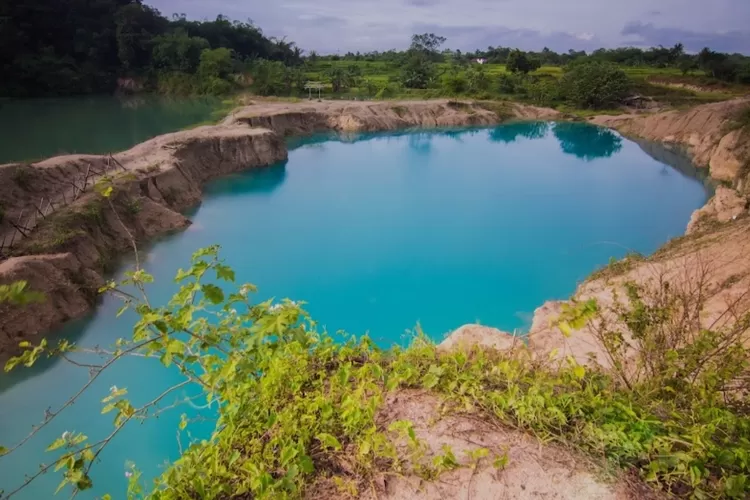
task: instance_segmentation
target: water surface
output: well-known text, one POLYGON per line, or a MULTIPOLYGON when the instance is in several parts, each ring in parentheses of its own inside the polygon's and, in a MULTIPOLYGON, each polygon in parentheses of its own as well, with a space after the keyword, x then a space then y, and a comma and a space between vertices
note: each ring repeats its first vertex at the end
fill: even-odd
POLYGON ((15 161, 30 161, 58 155, 79 153, 100 154, 125 150, 154 136, 179 130, 210 119, 221 102, 215 98, 167 98, 155 96, 129 96, 120 98, 111 96, 87 96, 72 98, 56 98, 0 101, 0 164, 15 161))
MULTIPOLYGON (((147 266, 157 279, 150 291, 152 302, 164 302, 176 290, 170 279, 197 248, 218 242, 240 281, 259 285, 259 300, 274 297, 308 301, 312 316, 331 331, 342 329, 355 334, 368 333, 384 347, 405 341, 404 332, 418 324, 437 341, 463 323, 478 322, 510 331, 528 327, 534 309, 546 300, 567 298, 583 278, 610 259, 634 250, 648 255, 672 237, 683 233, 692 211, 704 203, 707 195, 701 183, 647 156, 639 146, 605 130, 581 124, 539 122, 490 128, 392 134, 368 134, 336 139, 323 135, 296 141, 287 164, 231 176, 208 185, 203 205, 192 214, 194 225, 186 232, 160 240, 147 251, 147 266)), ((44 458, 43 446, 65 430, 83 430, 91 437, 103 437, 111 428, 111 418, 99 416, 99 401, 113 385, 128 387, 136 402, 146 402, 179 377, 154 361, 130 359, 103 376, 91 393, 12 460, 0 460, 0 488, 16 485, 22 475, 44 458)), ((0 377, 0 445, 17 441, 50 405, 60 405, 89 375, 62 362, 37 369, 33 376, 0 377)), ((109 491, 121 499, 125 483, 125 460, 132 460, 152 478, 163 462, 179 456, 175 430, 182 409, 163 415, 160 420, 129 428, 104 455, 94 475, 95 490, 84 499, 109 491)), ((108 345, 130 334, 133 315, 114 318, 118 303, 108 298, 91 318, 69 327, 66 333, 86 345, 108 345)), ((46 498, 58 481, 54 476, 42 480, 20 498, 46 498)), ((209 436, 212 423, 189 427, 194 436, 209 436)))

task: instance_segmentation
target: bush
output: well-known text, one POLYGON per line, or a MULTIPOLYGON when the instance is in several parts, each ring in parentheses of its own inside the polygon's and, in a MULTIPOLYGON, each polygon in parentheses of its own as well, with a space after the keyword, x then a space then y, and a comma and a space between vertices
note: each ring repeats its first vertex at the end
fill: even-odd
POLYGON ((592 61, 575 65, 568 69, 560 81, 561 96, 576 107, 590 109, 597 109, 618 106, 628 94, 630 87, 630 81, 625 73, 613 64, 592 61))
POLYGON ((197 71, 200 78, 207 80, 213 78, 227 78, 231 72, 233 67, 232 54, 232 50, 225 48, 207 49, 202 51, 200 57, 200 62, 197 71))
POLYGON ((527 84, 526 89, 528 97, 536 104, 542 106, 549 106, 555 103, 560 98, 560 86, 557 80, 553 78, 545 78, 543 79, 538 79, 527 84))
POLYGON ((516 93, 519 83, 518 79, 514 75, 508 74, 502 74, 498 77, 497 84, 497 91, 502 94, 512 94, 516 93))
POLYGON ((461 94, 467 91, 468 87, 467 77, 461 71, 454 67, 443 78, 442 84, 443 88, 448 94, 453 95, 461 94))
POLYGON ((517 49, 509 53, 509 55, 506 64, 506 68, 509 72, 526 74, 539 68, 541 65, 537 59, 530 57, 525 53, 517 49))
POLYGON ((206 95, 220 96, 225 95, 231 92, 233 88, 232 82, 216 77, 211 77, 206 80, 201 82, 200 93, 206 95))

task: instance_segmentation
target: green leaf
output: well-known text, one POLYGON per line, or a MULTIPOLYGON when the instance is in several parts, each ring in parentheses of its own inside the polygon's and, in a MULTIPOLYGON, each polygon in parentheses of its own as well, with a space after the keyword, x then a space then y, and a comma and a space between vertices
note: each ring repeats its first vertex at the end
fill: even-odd
POLYGON ((213 304, 221 304, 224 300, 224 294, 221 288, 220 288, 215 285, 208 284, 202 286, 201 289, 206 298, 213 304))
POLYGON ((216 264, 216 274, 217 278, 225 281, 234 282, 235 280, 235 272, 228 266, 221 264, 216 264))
POLYGON ((53 451, 62 447, 66 445, 66 439, 62 437, 58 438, 51 444, 46 448, 46 451, 53 451))
POLYGON ((325 433, 321 433, 315 437, 320 441, 324 448, 331 448, 335 450, 340 450, 342 447, 340 443, 337 438, 330 434, 325 433))
POLYGON ((422 379, 422 384, 424 388, 428 389, 432 389, 438 384, 440 379, 439 376, 434 373, 427 373, 422 379))
POLYGON ((280 458, 280 462, 282 466, 286 466, 298 453, 297 447, 293 445, 289 445, 282 450, 280 458))
POLYGON ((573 369, 573 372, 576 377, 580 380, 584 378, 586 371, 584 366, 580 365, 576 365, 573 369))
POLYGON ((299 460, 299 465, 303 473, 308 474, 312 473, 314 470, 314 465, 312 459, 306 455, 302 455, 299 460))
POLYGON ((563 321, 559 323, 558 322, 558 326, 561 331, 565 337, 570 337, 572 333, 572 329, 570 325, 567 321, 563 321))
POLYGON ((509 462, 509 458, 507 454, 508 453, 496 457, 493 462, 493 466, 497 469, 503 469, 507 466, 509 462))

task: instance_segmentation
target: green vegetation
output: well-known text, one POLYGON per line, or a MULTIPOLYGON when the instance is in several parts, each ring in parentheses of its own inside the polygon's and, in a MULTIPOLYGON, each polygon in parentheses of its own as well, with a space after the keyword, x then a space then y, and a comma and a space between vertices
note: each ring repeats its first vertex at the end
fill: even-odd
MULTIPOLYGON (((189 384, 204 388, 202 398, 219 412, 215 431, 210 440, 193 442, 152 487, 142 484, 134 467, 128 491, 131 498, 299 498, 314 481, 328 481, 355 496, 367 490, 378 474, 416 474, 428 480, 459 465, 451 449, 429 460, 409 421, 397 421, 383 429, 376 418, 388 393, 411 387, 431 391, 444 399, 443 411, 469 413, 475 418, 533 433, 542 440, 560 442, 622 470, 636 470, 647 483, 683 498, 745 498, 750 492, 750 418, 747 414, 748 351, 741 341, 750 324, 746 310, 736 324, 711 330, 696 328, 696 318, 703 305, 700 292, 663 287, 649 291, 627 283, 625 296, 605 312, 594 300, 569 306, 557 321, 562 333, 589 325, 611 361, 610 371, 577 365, 573 360, 532 359, 523 348, 508 352, 478 350, 441 352, 419 332, 408 349, 379 350, 367 337, 336 342, 316 326, 299 304, 290 301, 253 303, 254 286, 245 284, 230 292, 226 287, 236 279, 233 271, 218 256, 218 246, 196 251, 190 268, 178 272, 179 291, 167 305, 159 307, 148 304, 144 291, 153 278, 138 268, 122 284, 109 283, 102 291, 117 292, 140 315, 131 339, 122 339, 108 351, 98 348, 95 355, 106 357, 95 373, 100 373, 126 355, 144 355, 182 374, 185 379, 142 406, 133 405, 126 387, 114 387, 102 401, 102 412, 114 415, 113 433, 99 441, 67 431, 47 448, 55 457, 32 478, 53 468, 62 470, 62 486, 84 491, 92 486, 96 458, 126 424, 157 415, 159 402, 189 384), (409 446, 400 452, 393 441, 399 435, 409 446)), ((23 354, 7 362, 6 371, 19 365, 32 366, 41 357, 88 351, 65 341, 53 348, 44 341, 38 346, 22 342, 23 354)), ((23 290, 0 290, 0 300, 23 300, 23 290)), ((6 444, 0 451, 6 460, 19 447, 6 444)), ((509 462, 506 455, 490 458, 501 468, 509 462)), ((179 429, 186 433, 191 421, 184 415, 179 429)), ((475 461, 488 454, 487 450, 475 450, 475 461)))
POLYGON ((264 59, 292 66, 301 64, 301 51, 291 43, 266 37, 259 28, 249 23, 233 22, 220 15, 213 21, 189 21, 183 17, 175 16, 170 20, 139 0, 102 0, 82 3, 75 0, 30 0, 22 2, 10 2, 3 8, 0 32, 3 42, 0 46, 0 67, 3 77, 0 83, 0 96, 23 97, 46 95, 67 95, 113 91, 121 79, 137 81, 135 87, 145 86, 163 91, 186 93, 224 93, 234 88, 236 82, 226 77, 230 74, 242 74, 250 61, 264 59), (204 51, 220 49, 225 52, 213 52, 203 57, 204 51), (226 68, 227 54, 228 50, 231 68, 226 68))
POLYGON ((611 258, 608 264, 590 275, 586 281, 590 281, 602 279, 606 280, 623 275, 624 274, 634 268, 636 264, 642 262, 646 259, 642 254, 635 252, 630 252, 622 259, 611 258))
POLYGON ((16 166, 11 175, 11 179, 16 185, 22 189, 26 190, 30 188, 33 181, 34 173, 33 166, 26 164, 21 164, 16 166))
POLYGON ((624 72, 611 63, 593 62, 584 62, 572 66, 563 76, 560 83, 560 94, 566 98, 575 106, 587 109, 597 109, 613 107, 621 103, 628 93, 630 84, 628 79, 624 72))
POLYGON ((415 34, 408 50, 321 56, 313 51, 306 55, 296 44, 264 36, 260 28, 250 23, 233 22, 220 15, 213 21, 190 21, 175 14, 170 20, 139 0, 103 0, 80 7, 74 0, 33 0, 9 5, 0 29, 4 42, 0 48, 0 66, 5 76, 0 83, 0 96, 21 97, 76 94, 112 91, 118 86, 128 91, 153 90, 167 94, 225 94, 245 88, 261 96, 304 96, 306 81, 325 82, 330 97, 368 99, 455 97, 470 97, 483 100, 508 98, 537 104, 578 109, 617 107, 627 93, 649 96, 662 103, 678 106, 715 101, 746 93, 750 80, 750 57, 718 53, 706 48, 697 55, 686 54, 680 43, 673 47, 600 49, 590 53, 571 51, 559 54, 547 48, 535 53, 500 46, 472 52, 444 49, 447 39, 434 33, 415 34), (585 68, 598 84, 587 88, 593 94, 605 93, 605 98, 582 99, 583 92, 569 85, 585 68), (630 78, 625 86, 621 73, 607 70, 613 64, 630 78), (574 66, 585 62, 592 63, 574 70, 574 66), (564 74, 573 76, 558 82, 564 74), (605 90, 597 88, 606 80, 605 90))

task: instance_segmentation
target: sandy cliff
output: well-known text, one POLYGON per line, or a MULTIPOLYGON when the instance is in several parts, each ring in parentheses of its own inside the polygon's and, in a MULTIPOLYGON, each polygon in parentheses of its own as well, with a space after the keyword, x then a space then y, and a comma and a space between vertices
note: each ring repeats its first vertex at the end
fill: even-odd
POLYGON ((645 115, 599 116, 592 119, 591 123, 616 129, 627 136, 632 136, 682 147, 689 153, 696 165, 709 168, 710 175, 713 179, 735 185, 743 181, 747 173, 742 171, 750 156, 750 142, 744 132, 733 125, 733 119, 744 109, 750 106, 750 99, 735 100, 704 105, 683 111, 674 111, 645 115))
MULTIPOLYGON (((605 308, 623 297, 622 288, 624 282, 635 282, 647 288, 659 286, 668 281, 672 288, 686 293, 701 290, 704 302, 700 317, 701 327, 710 328, 733 322, 738 318, 737 311, 750 311, 750 224, 748 183, 750 175, 750 131, 737 128, 734 118, 750 104, 750 98, 696 107, 686 111, 674 111, 649 115, 601 116, 590 120, 596 124, 613 128, 630 137, 665 143, 688 153, 698 168, 708 168, 711 178, 721 183, 708 203, 694 213, 687 229, 687 235, 671 242, 649 259, 629 261, 613 272, 605 272, 581 285, 573 298, 582 302, 593 297, 605 308)), ((595 362, 609 368, 610 362, 601 346, 596 340, 594 331, 587 327, 574 332, 567 339, 554 324, 567 301, 550 301, 536 310, 529 335, 529 346, 534 353, 546 356, 555 351, 560 359, 571 356, 581 363, 595 362)))
MULTIPOLYGON (((270 131, 239 126, 207 127, 161 136, 114 156, 119 166, 108 170, 116 188, 110 202, 101 197, 92 186, 74 202, 40 219, 28 238, 22 239, 12 250, 14 256, 0 263, 0 284, 26 279, 33 289, 45 292, 45 302, 20 308, 6 304, 0 305, 0 353, 16 346, 19 340, 45 333, 69 320, 84 316, 96 302, 98 288, 104 281, 103 275, 116 256, 131 249, 131 234, 137 241, 144 241, 164 232, 182 229, 191 223, 179 212, 200 201, 202 185, 209 179, 247 168, 272 164, 286 159, 287 151, 282 138, 270 131)), ((69 181, 87 170, 103 171, 111 160, 101 156, 78 155, 52 158, 32 165, 0 165, 0 193, 6 216, 12 220, 30 212, 41 197, 72 200, 73 188, 69 181), (17 168, 25 168, 27 178, 19 186, 17 168)))

